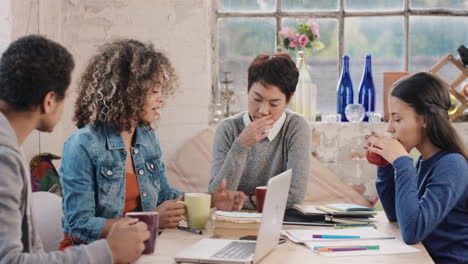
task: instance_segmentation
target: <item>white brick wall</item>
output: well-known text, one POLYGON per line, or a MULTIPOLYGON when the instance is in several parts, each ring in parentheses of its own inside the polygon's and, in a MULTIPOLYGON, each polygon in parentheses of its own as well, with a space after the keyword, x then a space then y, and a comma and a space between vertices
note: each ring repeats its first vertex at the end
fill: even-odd
MULTIPOLYGON (((199 0, 186 1, 182 0, 141 0, 137 1, 125 0, 86 1, 70 0, 66 1, 58 0, 41 1, 37 7, 37 0, 15 1, 12 7, 12 39, 30 33, 40 33, 63 44, 72 52, 76 61, 72 89, 76 87, 79 75, 90 57, 99 45, 114 39, 123 38, 134 38, 144 41, 151 41, 157 49, 163 50, 173 63, 180 75, 181 87, 173 98, 169 100, 158 125, 158 132, 166 160, 170 158, 181 145, 206 127, 208 123, 211 85, 211 29, 209 25, 212 14, 211 1, 199 0)), ((28 158, 37 153, 46 151, 60 154, 63 143, 75 129, 72 121, 74 94, 67 102, 64 116, 52 134, 36 133, 29 137, 24 146, 28 158)))

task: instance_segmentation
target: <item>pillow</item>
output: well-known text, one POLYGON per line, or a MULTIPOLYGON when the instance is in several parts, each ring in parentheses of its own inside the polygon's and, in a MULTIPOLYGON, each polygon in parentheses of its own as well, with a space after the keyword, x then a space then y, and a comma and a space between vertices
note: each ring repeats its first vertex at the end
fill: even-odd
POLYGON ((207 128, 197 135, 184 145, 176 152, 175 159, 168 164, 167 167, 166 174, 171 185, 177 189, 186 192, 207 192, 210 178, 210 174, 212 155, 212 149, 214 138, 214 132, 211 128, 207 128))
POLYGON ((345 183, 325 165, 312 155, 311 173, 308 184, 306 196, 304 200, 306 202, 314 204, 324 204, 338 202, 352 203, 365 206, 369 206, 370 202, 350 186, 345 183))
MULTIPOLYGON (((209 128, 204 130, 185 144, 176 152, 175 159, 168 164, 166 174, 172 186, 180 190, 187 192, 207 192, 210 178, 210 174, 212 155, 212 150, 214 138, 214 133, 213 129, 209 128)), ((370 202, 365 199, 362 195, 355 191, 352 187, 347 185, 341 180, 323 164, 319 160, 312 156, 312 172, 309 178, 305 202, 316 204, 323 204, 335 202, 346 202, 369 206, 370 202)))
POLYGON ((54 193, 61 197, 62 195, 62 188, 60 182, 59 175, 52 161, 52 160, 57 159, 61 159, 61 157, 50 153, 40 153, 31 158, 30 167, 32 188, 32 192, 43 191, 54 193))

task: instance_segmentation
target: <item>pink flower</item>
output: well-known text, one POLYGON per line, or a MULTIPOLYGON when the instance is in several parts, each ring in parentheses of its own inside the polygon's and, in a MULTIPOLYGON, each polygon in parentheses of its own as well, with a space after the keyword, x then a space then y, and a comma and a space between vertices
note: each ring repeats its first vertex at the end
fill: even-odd
POLYGON ((289 46, 290 48, 294 48, 299 47, 299 39, 300 35, 296 33, 297 34, 291 34, 290 39, 289 46))
POLYGON ((305 47, 307 44, 309 40, 307 36, 305 35, 300 35, 299 39, 298 40, 299 46, 301 47, 305 47))
POLYGON ((311 32, 314 36, 318 38, 320 36, 319 33, 319 25, 315 22, 309 21, 309 25, 311 30, 311 32))
POLYGON ((284 39, 289 38, 290 38, 291 34, 292 34, 292 30, 290 28, 286 27, 285 27, 281 29, 279 33, 284 39))

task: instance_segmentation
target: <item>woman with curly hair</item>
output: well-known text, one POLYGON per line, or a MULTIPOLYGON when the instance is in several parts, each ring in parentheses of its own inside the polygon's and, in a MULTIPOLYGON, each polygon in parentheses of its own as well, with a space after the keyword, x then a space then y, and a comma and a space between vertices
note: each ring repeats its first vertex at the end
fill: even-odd
MULTIPOLYGON (((178 86, 178 78, 173 67, 165 55, 154 50, 153 45, 145 44, 135 40, 120 40, 103 46, 100 52, 91 59, 82 76, 75 108, 74 120, 79 129, 65 142, 63 150, 63 159, 60 172, 63 189, 63 225, 65 237, 61 244, 62 249, 77 243, 88 243, 107 236, 111 225, 129 211, 155 211, 159 213, 160 228, 173 227, 177 226, 185 212, 184 205, 176 202, 182 199, 183 193, 170 185, 165 174, 165 167, 161 158, 162 154, 157 135, 151 125, 159 116, 164 101, 178 86)), ((240 210, 246 197, 241 192, 226 191, 225 184, 212 194, 212 204, 222 210, 240 210)))

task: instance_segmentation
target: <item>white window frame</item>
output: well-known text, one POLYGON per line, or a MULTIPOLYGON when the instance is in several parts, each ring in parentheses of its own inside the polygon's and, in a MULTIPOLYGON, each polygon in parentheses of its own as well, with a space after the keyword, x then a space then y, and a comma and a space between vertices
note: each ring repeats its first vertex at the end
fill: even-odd
MULTIPOLYGON (((218 12, 218 0, 212 0, 215 14, 212 26, 212 34, 211 42, 213 49, 212 65, 214 70, 212 73, 212 97, 213 99, 218 85, 218 71, 219 67, 218 54, 218 43, 217 30, 219 18, 275 18, 276 24, 276 36, 281 29, 281 22, 283 18, 303 19, 326 18, 333 18, 338 20, 338 51, 337 64, 339 69, 337 73, 341 72, 340 58, 344 55, 344 37, 345 25, 344 21, 346 17, 359 17, 382 16, 402 16, 404 19, 404 34, 403 47, 404 71, 408 71, 409 67, 409 16, 468 16, 468 11, 462 11, 450 9, 410 9, 410 0, 404 0, 404 6, 403 10, 395 11, 375 10, 377 11, 344 11, 344 4, 345 0, 339 0, 339 8, 335 11, 282 11, 282 0, 276 0, 276 11, 272 12, 218 12)), ((279 45, 279 39, 276 37, 278 47, 279 45)))

